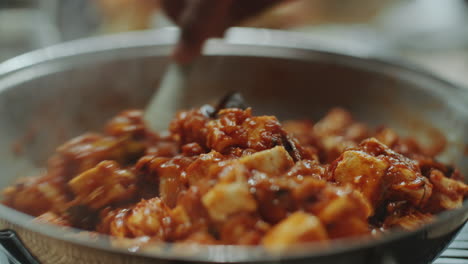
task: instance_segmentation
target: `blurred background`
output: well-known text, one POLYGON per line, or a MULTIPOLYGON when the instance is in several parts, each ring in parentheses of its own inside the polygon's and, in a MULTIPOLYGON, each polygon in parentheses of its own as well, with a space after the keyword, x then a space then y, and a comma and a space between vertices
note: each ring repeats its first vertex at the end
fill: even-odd
MULTIPOLYGON (((468 87, 468 1, 464 0, 298 0, 292 3, 282 4, 242 23, 238 26, 291 30, 301 32, 310 37, 311 41, 318 41, 328 43, 336 48, 349 50, 360 49, 370 50, 382 56, 402 58, 430 69, 452 81, 468 87)), ((0 0, 0 62, 22 53, 57 43, 80 38, 120 32, 166 27, 173 24, 162 14, 159 0, 0 0)))

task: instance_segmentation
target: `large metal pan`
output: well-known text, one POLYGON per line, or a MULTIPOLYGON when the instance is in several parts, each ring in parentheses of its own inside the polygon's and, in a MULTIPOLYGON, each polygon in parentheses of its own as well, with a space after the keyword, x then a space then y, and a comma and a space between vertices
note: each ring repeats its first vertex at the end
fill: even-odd
MULTIPOLYGON (((258 31, 257 37, 233 41, 215 41, 208 44, 204 55, 197 63, 189 79, 188 105, 197 105, 211 101, 231 90, 240 91, 258 114, 275 114, 281 119, 294 118, 317 118, 334 105, 346 107, 359 119, 374 125, 386 124, 408 134, 414 134, 431 145, 442 133, 448 140, 448 148, 441 158, 453 162, 468 174, 468 164, 463 154, 467 141, 468 117, 467 98, 462 90, 426 72, 374 58, 362 50, 356 54, 341 54, 319 47, 303 47, 301 37, 282 32, 258 31)), ((33 173, 35 168, 43 166, 46 159, 61 142, 85 131, 99 129, 104 121, 123 109, 145 107, 168 62, 168 54, 178 32, 171 30, 163 30, 81 40, 29 53, 0 64, 0 188, 4 188, 16 178, 33 173)), ((312 246, 281 256, 272 256, 255 247, 211 246, 191 248, 190 254, 166 247, 144 251, 111 247, 106 236, 81 235, 74 230, 33 223, 31 217, 0 205, 1 227, 15 230, 28 249, 43 263, 147 263, 222 262, 297 263, 413 263, 429 263, 447 246, 468 218, 468 203, 463 208, 440 215, 435 222, 413 232, 396 232, 377 240, 361 240, 357 242, 338 242, 328 249, 312 246)))

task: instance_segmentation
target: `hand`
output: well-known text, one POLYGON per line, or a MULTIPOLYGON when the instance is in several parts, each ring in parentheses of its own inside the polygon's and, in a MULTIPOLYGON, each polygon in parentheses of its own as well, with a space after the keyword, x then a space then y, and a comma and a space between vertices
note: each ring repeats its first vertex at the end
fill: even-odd
POLYGON ((267 8, 283 0, 162 0, 163 6, 167 13, 181 28, 181 37, 174 53, 174 59, 180 63, 187 63, 199 55, 205 40, 211 37, 221 37, 227 28, 234 25, 247 18, 254 15, 267 8))

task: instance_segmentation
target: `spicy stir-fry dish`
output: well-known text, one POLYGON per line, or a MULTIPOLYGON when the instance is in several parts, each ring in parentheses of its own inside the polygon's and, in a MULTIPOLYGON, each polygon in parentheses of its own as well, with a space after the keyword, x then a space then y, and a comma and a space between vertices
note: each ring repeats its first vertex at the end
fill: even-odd
POLYGON ((122 238, 147 238, 152 241, 206 244, 261 245, 270 250, 283 250, 296 244, 384 233, 393 228, 412 230, 432 220, 439 212, 461 207, 468 190, 459 171, 436 160, 437 151, 424 147, 412 138, 399 137, 392 129, 384 127, 370 129, 365 124, 354 121, 349 112, 339 108, 333 109, 319 121, 288 121, 281 123, 273 116, 254 116, 252 109, 204 106, 198 109, 179 112, 172 122, 167 133, 157 133, 146 128, 141 111, 131 110, 123 112, 108 122, 103 133, 88 133, 73 139, 60 146, 49 160, 46 172, 41 176, 24 178, 3 191, 3 204, 35 217, 37 221, 78 228, 122 238))

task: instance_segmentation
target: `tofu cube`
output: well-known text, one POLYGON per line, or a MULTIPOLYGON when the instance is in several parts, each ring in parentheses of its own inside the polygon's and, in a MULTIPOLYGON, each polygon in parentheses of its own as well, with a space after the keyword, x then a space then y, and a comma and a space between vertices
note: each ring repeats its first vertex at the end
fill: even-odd
POLYGON ((327 240, 328 238, 327 232, 319 218, 311 214, 299 211, 294 213, 273 227, 264 237, 261 244, 268 250, 274 252, 282 252, 294 246, 294 244, 317 241, 327 240))
POLYGON ((148 200, 142 200, 138 203, 132 209, 126 220, 126 226, 134 237, 146 236, 159 238, 160 239, 164 239, 168 236, 170 228, 172 224, 172 219, 170 215, 170 210, 161 199, 156 197, 148 200))
POLYGON ((277 175, 283 173, 292 167, 294 163, 291 157, 284 147, 280 146, 273 147, 274 148, 258 152, 251 155, 245 156, 239 159, 240 163, 244 165, 249 169, 253 169, 272 175, 277 175))
POLYGON ((249 191, 249 188, 246 181, 237 181, 228 183, 222 182, 217 184, 202 197, 202 203, 206 208, 211 218, 216 221, 223 221, 227 219, 227 217, 235 213, 242 212, 251 212, 256 210, 257 206, 255 199, 249 191))
POLYGON ((134 174, 127 170, 120 169, 116 162, 112 161, 103 161, 95 167, 84 172, 71 180, 68 184, 79 202, 88 206, 91 208, 96 210, 115 202, 124 201, 132 197, 136 190, 136 177, 134 174))
POLYGON ((353 150, 348 150, 343 153, 333 173, 333 177, 338 183, 345 184, 351 184, 365 196, 372 205, 376 206, 381 200, 383 195, 381 187, 383 178, 389 165, 384 161, 370 155, 364 152, 353 150))

